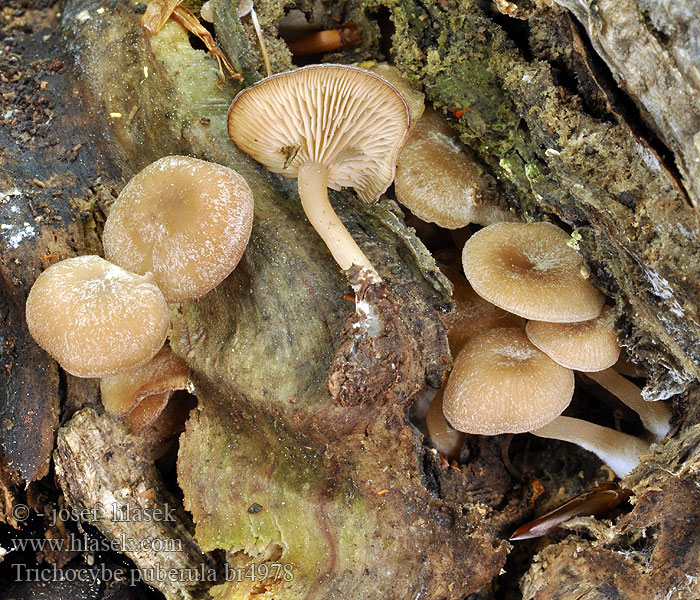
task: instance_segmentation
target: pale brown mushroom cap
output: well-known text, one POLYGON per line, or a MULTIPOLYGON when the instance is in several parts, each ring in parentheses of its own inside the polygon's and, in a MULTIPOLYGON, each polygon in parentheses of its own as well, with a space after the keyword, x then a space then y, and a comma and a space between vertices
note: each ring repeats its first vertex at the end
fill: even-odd
POLYGON ((252 229, 253 211, 253 195, 245 180, 234 171, 224 166, 185 156, 168 156, 150 164, 129 181, 112 207, 104 228, 103 241, 106 257, 120 266, 138 273, 153 272, 156 281, 168 302, 179 302, 200 297, 220 283, 237 265, 245 249, 252 229))
POLYGON ((485 228, 473 235, 464 246, 462 258, 465 275, 476 292, 490 302, 508 311, 529 319, 551 322, 575 322, 593 319, 600 314, 606 298, 581 273, 582 260, 578 253, 566 243, 570 239, 565 231, 550 223, 498 223, 485 228))
POLYGON ((621 352, 613 327, 613 315, 610 307, 605 307, 600 316, 592 320, 574 323, 552 323, 537 321, 529 321, 526 327, 526 332, 531 342, 560 365, 579 371, 592 372, 605 370, 616 363, 621 352))
POLYGON ((131 273, 97 256, 82 256, 62 261, 51 266, 39 276, 29 294, 26 305, 26 319, 30 332, 39 345, 58 361, 67 372, 80 377, 105 377, 133 367, 151 359, 164 344, 169 326, 169 316, 166 302, 149 272, 145 277, 131 273))
POLYGON ((574 375, 572 371, 557 364, 534 346, 528 339, 523 328, 500 328, 487 331, 471 339, 457 357, 444 392, 443 403, 444 414, 454 428, 467 433, 486 435, 526 432, 541 427, 555 418, 569 405, 574 392, 574 375))
POLYGON ((400 93, 384 79, 365 70, 341 65, 324 64, 310 66, 268 77, 239 93, 234 100, 228 114, 228 131, 235 144, 271 171, 295 178, 301 164, 315 163, 329 168, 328 187, 337 190, 343 187, 353 187, 362 200, 369 203, 376 201, 393 180, 397 155, 406 137, 410 123, 408 108, 400 93))
POLYGON ((422 116, 412 127, 410 134, 399 155, 394 182, 397 200, 422 220, 435 223, 441 227, 449 229, 462 228, 470 223, 489 224, 496 222, 517 220, 512 213, 492 204, 488 204, 489 183, 482 167, 464 151, 458 136, 442 115, 433 109, 427 108, 422 116))
POLYGON ((440 269, 448 278, 453 285, 453 293, 452 298, 455 304, 454 310, 449 313, 439 315, 443 323, 446 327, 451 354, 454 358, 470 339, 481 332, 494 328, 525 327, 525 320, 521 317, 507 312, 486 301, 473 290, 462 273, 452 268, 440 265, 440 269))
POLYGON ((166 405, 173 391, 186 389, 190 369, 183 360, 172 353, 169 348, 164 348, 148 362, 128 371, 112 376, 103 378, 100 383, 102 403, 107 411, 118 416, 125 417, 134 430, 138 430, 154 421, 166 405))

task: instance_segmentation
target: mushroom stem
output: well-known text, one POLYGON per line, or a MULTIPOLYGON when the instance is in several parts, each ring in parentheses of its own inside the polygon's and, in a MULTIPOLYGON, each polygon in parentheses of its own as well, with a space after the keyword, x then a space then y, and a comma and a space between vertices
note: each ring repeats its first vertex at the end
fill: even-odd
POLYGON ((237 11, 239 19, 244 17, 250 13, 251 18, 259 43, 263 60, 265 65, 268 78, 272 73, 271 66, 265 43, 262 35, 262 31, 253 4, 253 0, 241 0, 237 11))
POLYGON ((268 77, 272 75, 272 71, 269 56, 267 52, 266 45, 263 38, 261 28, 255 11, 252 7, 250 12, 252 21, 259 41, 261 52, 266 69, 268 77))
POLYGON ((327 185, 329 168, 314 161, 300 165, 298 172, 298 185, 301 202, 307 217, 315 229, 325 242, 333 257, 343 270, 347 271, 354 265, 370 272, 379 283, 381 279, 367 257, 359 247, 338 217, 331 205, 328 196, 327 185))
POLYGON ((639 438, 605 427, 579 419, 563 416, 559 416, 549 423, 530 432, 534 435, 573 443, 595 454, 619 476, 624 477, 637 466, 640 454, 648 450, 648 444, 639 438))
POLYGON ((623 377, 612 368, 597 372, 586 372, 585 375, 597 383, 638 414, 645 428, 653 434, 656 440, 663 438, 670 429, 670 420, 671 414, 667 405, 662 402, 649 402, 644 399, 638 386, 623 377))

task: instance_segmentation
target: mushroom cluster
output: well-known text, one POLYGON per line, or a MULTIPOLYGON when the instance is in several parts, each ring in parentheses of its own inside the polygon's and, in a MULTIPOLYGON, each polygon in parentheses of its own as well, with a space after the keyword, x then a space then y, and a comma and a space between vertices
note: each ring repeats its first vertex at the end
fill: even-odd
POLYGON ((464 272, 475 293, 495 307, 522 319, 522 323, 487 324, 484 317, 479 318, 478 329, 460 327, 460 298, 465 282, 456 287, 457 311, 448 324, 453 351, 460 347, 442 399, 444 415, 454 428, 465 433, 488 435, 529 432, 536 435, 575 443, 599 456, 619 475, 623 476, 636 466, 639 454, 648 448, 648 441, 581 420, 560 416, 570 403, 574 390, 574 370, 585 372, 638 414, 643 424, 656 440, 669 432, 670 412, 664 404, 644 401, 638 387, 612 369, 621 352, 613 330, 612 309, 604 306, 605 298, 590 283, 582 272, 579 254, 567 244, 569 237, 563 230, 549 223, 499 223, 487 227, 474 234, 465 244, 462 256, 464 272))
POLYGON ((147 166, 127 183, 112 207, 104 228, 103 243, 107 260, 96 256, 82 256, 68 259, 52 265, 38 277, 28 296, 26 307, 26 318, 31 335, 67 372, 80 377, 102 378, 102 398, 107 410, 125 418, 136 431, 150 426, 163 412, 174 390, 184 389, 188 374, 187 366, 167 349, 162 350, 170 325, 168 304, 200 297, 218 285, 238 264, 251 234, 253 215, 253 195, 245 180, 234 171, 223 166, 185 156, 167 156, 147 166))

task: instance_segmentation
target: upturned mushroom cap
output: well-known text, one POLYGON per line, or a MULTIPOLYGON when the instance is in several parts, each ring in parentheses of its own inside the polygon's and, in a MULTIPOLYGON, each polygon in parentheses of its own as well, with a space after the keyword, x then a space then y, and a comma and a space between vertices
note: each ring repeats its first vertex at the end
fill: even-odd
POLYGON ((174 355, 169 348, 163 348, 148 362, 128 371, 112 376, 103 378, 100 383, 102 402, 108 412, 126 418, 132 428, 138 430, 154 421, 163 410, 174 391, 186 389, 189 372, 189 367, 182 359, 174 355))
POLYGON ((398 201, 421 219, 448 229, 456 229, 467 225, 472 222, 487 225, 495 222, 516 220, 513 214, 497 206, 486 203, 490 194, 488 181, 484 170, 464 150, 456 133, 451 128, 443 116, 433 109, 427 108, 422 116, 412 127, 411 132, 398 158, 395 180, 395 190, 398 201))
POLYGON ((411 83, 405 75, 396 67, 385 62, 368 61, 355 66, 368 70, 383 78, 397 89, 404 98, 409 109, 411 123, 414 125, 423 114, 425 109, 425 95, 415 87, 411 83))
POLYGON ((447 332, 451 355, 455 357, 470 339, 481 332, 494 328, 525 327, 525 319, 507 312, 486 301, 473 290, 462 273, 454 269, 441 265, 440 269, 448 278, 453 285, 453 300, 455 304, 454 310, 449 313, 439 315, 443 323, 447 328, 447 332))
POLYGON ((149 272, 145 277, 131 273, 97 256, 82 256, 62 261, 51 266, 39 276, 29 294, 26 305, 26 319, 30 332, 39 345, 58 361, 67 372, 80 377, 104 377, 126 370, 151 359, 164 344, 169 326, 169 316, 166 302, 149 272))
POLYGON ((605 307, 600 316, 588 321, 573 323, 550 323, 539 321, 529 321, 526 327, 526 333, 532 343, 559 364, 571 369, 588 372, 601 371, 610 367, 616 363, 620 354, 620 348, 613 328, 611 307, 605 307))
POLYGON ((593 319, 601 313, 605 298, 581 273, 581 256, 567 244, 569 237, 561 228, 549 223, 540 222, 527 224, 519 223, 498 223, 485 228, 473 235, 464 246, 462 258, 465 275, 476 292, 490 302, 508 311, 529 319, 551 322, 575 322, 593 319))
POLYGON ((443 403, 444 414, 454 428, 467 433, 486 435, 526 432, 541 427, 555 418, 569 405, 574 392, 574 375, 572 371, 557 364, 531 344, 522 328, 500 328, 487 331, 471 339, 457 357, 444 392, 443 403))
POLYGON ((310 66, 268 77, 239 93, 234 100, 228 115, 228 132, 236 145, 270 170, 289 177, 296 177, 301 164, 315 163, 328 168, 328 187, 337 190, 343 187, 353 187, 362 200, 369 203, 376 201, 392 182, 398 153, 406 137, 410 123, 408 108, 400 93, 384 79, 365 70, 341 65, 324 64, 310 66))
POLYGON ((150 164, 129 181, 112 207, 104 228, 103 241, 106 257, 120 266, 138 273, 153 272, 156 281, 168 302, 178 302, 200 297, 220 283, 237 265, 245 249, 251 232, 253 216, 253 195, 245 180, 233 170, 217 164, 184 156, 168 156, 150 164))

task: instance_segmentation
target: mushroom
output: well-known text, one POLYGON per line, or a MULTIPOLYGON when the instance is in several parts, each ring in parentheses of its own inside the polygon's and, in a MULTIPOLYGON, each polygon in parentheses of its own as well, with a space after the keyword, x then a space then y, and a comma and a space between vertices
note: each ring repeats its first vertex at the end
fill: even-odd
POLYGON ((613 316, 611 307, 605 307, 599 317, 588 321, 573 323, 549 323, 537 321, 528 322, 526 332, 531 342, 538 348, 559 364, 568 368, 585 372, 586 376, 593 380, 614 395, 622 402, 638 414, 644 426, 658 439, 666 435, 670 428, 670 411, 666 405, 660 402, 648 402, 642 397, 641 390, 633 383, 626 379, 612 368, 616 363, 620 354, 620 347, 617 341, 612 322, 613 316))
POLYGON ((599 316, 606 298, 581 273, 581 258, 577 252, 566 244, 570 237, 561 229, 549 222, 527 223, 499 223, 491 225, 475 233, 464 246, 462 259, 465 275, 476 292, 490 302, 508 311, 529 319, 551 322, 573 322, 589 320, 599 316))
POLYGON ((433 397, 426 415, 426 425, 431 443, 435 449, 441 452, 448 458, 453 459, 458 457, 465 440, 465 434, 453 428, 446 420, 443 411, 443 392, 440 388, 433 397))
POLYGON ((153 272, 156 281, 168 302, 179 302, 200 297, 220 283, 237 265, 245 249, 252 229, 253 211, 253 195, 245 180, 234 171, 224 166, 185 156, 168 156, 148 165, 127 183, 112 207, 104 227, 103 240, 106 257, 120 266, 138 273, 153 272))
POLYGON ((402 96, 408 107, 410 116, 411 128, 415 125, 424 112, 425 108, 424 95, 421 91, 417 90, 408 78, 396 67, 385 62, 379 62, 371 60, 353 65, 367 70, 379 76, 388 82, 396 88, 402 96))
POLYGON ((466 433, 489 435, 530 432, 536 435, 574 443, 596 454, 622 477, 637 465, 639 454, 648 449, 648 444, 635 437, 581 420, 560 416, 570 403, 574 389, 574 372, 557 364, 532 344, 522 328, 501 328, 490 330, 473 337, 458 355, 446 386, 443 399, 443 412, 453 427, 466 433))
POLYGON ((190 369, 183 360, 172 353, 171 349, 164 347, 150 361, 131 370, 108 377, 103 378, 100 383, 101 396, 103 404, 108 412, 124 418, 134 431, 138 431, 151 424, 163 411, 174 391, 186 389, 190 369))
POLYGON ((523 318, 505 311, 486 301, 473 290, 460 271, 440 264, 440 269, 448 278, 453 286, 453 293, 452 297, 455 305, 451 312, 439 315, 446 328, 451 353, 453 357, 457 355, 470 338, 489 329, 508 327, 517 327, 524 328, 526 322, 523 318))
POLYGON ((97 256, 80 256, 56 263, 44 271, 37 279, 29 293, 26 304, 26 318, 30 333, 41 347, 54 357, 67 372, 79 377, 105 377, 134 367, 151 359, 164 344, 169 326, 169 316, 166 302, 151 273, 142 276, 132 273, 97 256))
POLYGON ((457 229, 472 223, 487 225, 497 222, 518 220, 514 214, 492 203, 489 179, 484 170, 464 149, 459 138, 443 116, 432 108, 427 108, 422 116, 413 126, 410 134, 398 158, 395 181, 395 189, 397 200, 422 220, 435 223, 441 227, 449 229, 457 229))
POLYGON ((236 145, 270 170, 288 177, 297 177, 301 202, 308 219, 325 242, 337 263, 345 272, 356 264, 368 281, 382 281, 373 266, 341 222, 329 202, 327 188, 353 187, 362 201, 370 203, 376 201, 393 180, 396 158, 407 134, 410 123, 408 107, 400 93, 383 79, 365 70, 341 65, 324 64, 310 66, 269 77, 240 92, 233 101, 228 116, 228 132, 236 145))

